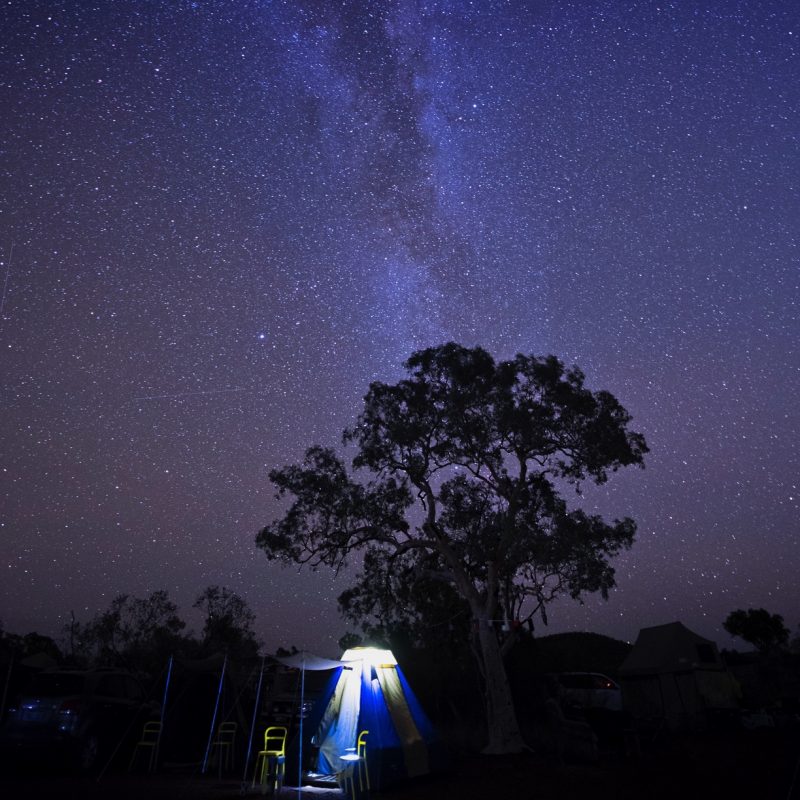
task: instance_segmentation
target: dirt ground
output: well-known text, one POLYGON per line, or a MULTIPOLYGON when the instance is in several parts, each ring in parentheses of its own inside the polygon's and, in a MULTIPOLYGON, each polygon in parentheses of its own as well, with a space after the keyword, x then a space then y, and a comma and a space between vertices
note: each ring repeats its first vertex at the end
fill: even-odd
MULTIPOLYGON (((534 753, 497 757, 454 754, 448 771, 371 795, 382 800, 484 800, 498 797, 525 800, 642 800, 742 798, 800 800, 800 731, 760 730, 666 738, 648 745, 637 759, 607 752, 595 763, 556 765, 545 756, 534 753)), ((229 800, 239 797, 260 798, 260 792, 236 779, 221 780, 216 776, 201 776, 191 769, 175 770, 149 776, 109 772, 100 780, 67 775, 40 767, 12 768, 0 776, 0 796, 5 800, 42 800, 46 798, 69 800, 229 800)), ((337 790, 302 789, 301 800, 337 800, 342 796, 337 790)), ((283 787, 280 800, 298 798, 297 788, 283 787)))

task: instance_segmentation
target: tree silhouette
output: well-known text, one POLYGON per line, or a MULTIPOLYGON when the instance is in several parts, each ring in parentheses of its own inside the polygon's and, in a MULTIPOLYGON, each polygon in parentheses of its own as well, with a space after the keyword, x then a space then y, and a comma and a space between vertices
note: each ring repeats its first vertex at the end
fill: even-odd
POLYGON ((206 588, 199 596, 192 606, 203 613, 205 618, 202 633, 203 648, 207 654, 215 652, 224 652, 236 659, 252 658, 258 656, 259 646, 253 627, 255 616, 246 601, 236 593, 224 587, 213 585, 206 588))
POLYGON ((751 609, 746 610, 738 609, 730 613, 723 623, 725 630, 733 636, 740 638, 756 647, 763 654, 785 646, 788 642, 790 631, 784 624, 783 617, 777 614, 770 614, 765 608, 751 609))
POLYGON ((69 634, 76 651, 71 654, 81 659, 99 665, 111 665, 139 671, 150 672, 159 667, 171 653, 183 648, 187 641, 182 633, 186 623, 179 617, 177 605, 171 601, 166 590, 157 590, 142 599, 123 593, 113 599, 108 609, 95 615, 88 623, 82 624, 74 622, 69 626, 69 634))
MULTIPOLYGON (((580 511, 569 511, 557 489, 587 480, 602 484, 619 467, 641 464, 647 449, 643 436, 628 430, 629 415, 610 393, 585 390, 583 374, 576 368, 566 369, 556 357, 520 356, 496 363, 486 351, 451 343, 414 353, 405 364, 409 377, 394 385, 372 383, 356 426, 345 433, 344 442, 355 446, 354 468, 364 470, 364 480, 353 480, 333 450, 312 446, 301 463, 270 472, 279 495, 293 498, 287 513, 258 533, 257 542, 270 559, 338 568, 355 552, 364 554, 364 569, 355 588, 342 601, 360 613, 392 614, 411 598, 432 597, 424 587, 442 583, 442 595, 469 613, 469 632, 484 681, 489 740, 486 752, 510 752, 523 748, 502 657, 515 638, 519 624, 545 612, 546 604, 563 592, 578 600, 584 592, 599 591, 605 596, 615 581, 609 558, 632 543, 636 525, 629 518, 609 523, 580 511)), ((416 610, 406 606, 400 617, 416 610)))
POLYGON ((11 660, 16 661, 33 656, 47 656, 54 664, 62 661, 64 656, 57 643, 50 637, 33 631, 23 635, 15 634, 4 630, 3 623, 0 619, 0 664, 7 665, 11 660))

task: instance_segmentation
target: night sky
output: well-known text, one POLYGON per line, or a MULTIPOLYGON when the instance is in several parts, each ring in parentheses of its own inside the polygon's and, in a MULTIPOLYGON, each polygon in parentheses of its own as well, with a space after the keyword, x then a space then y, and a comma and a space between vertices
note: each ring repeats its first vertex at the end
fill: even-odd
POLYGON ((167 589, 184 613, 207 584, 224 584, 249 600, 267 649, 294 644, 334 656, 344 630, 334 603, 349 577, 272 566, 254 545, 255 533, 280 511, 267 476, 269 469, 297 460, 309 444, 337 445, 372 380, 396 381, 411 351, 453 340, 507 358, 518 352, 555 355, 584 369, 590 389, 608 389, 627 407, 651 448, 645 471, 630 468, 572 503, 639 522, 636 545, 616 562, 618 585, 609 602, 558 603, 544 632, 590 630, 632 640, 640 627, 677 620, 729 647, 721 622, 733 608, 765 606, 796 631, 800 618, 800 401, 800 247, 800 8, 795 0, 442 2, 185 2, 181 0, 8 0, 0 11, 0 616, 7 631, 57 633, 70 615, 86 620, 119 594, 167 589))

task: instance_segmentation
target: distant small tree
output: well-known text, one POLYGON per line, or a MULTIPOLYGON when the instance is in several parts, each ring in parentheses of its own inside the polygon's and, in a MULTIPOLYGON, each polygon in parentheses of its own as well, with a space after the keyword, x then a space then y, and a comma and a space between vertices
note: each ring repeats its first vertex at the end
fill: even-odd
POLYGON ((95 615, 89 622, 83 624, 73 621, 68 627, 72 653, 77 660, 99 665, 113 665, 143 672, 153 672, 159 669, 162 661, 174 652, 184 650, 188 639, 182 634, 185 624, 178 614, 178 606, 169 599, 168 591, 158 590, 141 599, 127 594, 120 594, 112 600, 108 609, 95 615))
POLYGON ((60 663, 63 659, 63 654, 55 641, 50 637, 34 632, 21 635, 8 632, 3 629, 2 621, 0 621, 0 663, 4 664, 11 660, 18 661, 33 656, 47 655, 54 663, 60 663))
POLYGON ((200 610, 205 618, 202 633, 202 643, 205 653, 224 652, 236 659, 255 658, 258 654, 260 646, 253 628, 255 616, 248 604, 241 596, 225 587, 213 585, 206 588, 192 606, 200 610))
POLYGON ((784 624, 783 617, 777 614, 770 614, 765 608, 751 609, 746 610, 738 609, 730 613, 722 625, 726 631, 733 636, 740 638, 756 647, 762 653, 770 652, 785 646, 788 642, 790 631, 784 624))
POLYGON ((800 655, 800 625, 797 629, 797 634, 790 640, 789 647, 790 651, 795 654, 800 655))

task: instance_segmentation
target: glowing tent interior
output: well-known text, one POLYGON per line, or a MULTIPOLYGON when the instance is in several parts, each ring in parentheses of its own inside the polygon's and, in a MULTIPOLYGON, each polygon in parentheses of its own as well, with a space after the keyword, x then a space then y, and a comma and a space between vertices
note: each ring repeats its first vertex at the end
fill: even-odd
POLYGON ((369 730, 367 755, 370 783, 374 789, 437 770, 442 764, 435 732, 390 651, 371 648, 354 648, 345 652, 326 690, 312 712, 306 726, 311 748, 318 751, 310 777, 332 776, 342 769, 342 756, 354 752, 359 733, 369 730))

